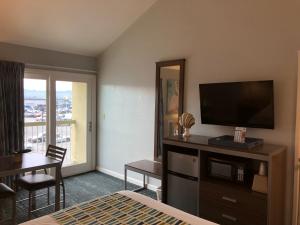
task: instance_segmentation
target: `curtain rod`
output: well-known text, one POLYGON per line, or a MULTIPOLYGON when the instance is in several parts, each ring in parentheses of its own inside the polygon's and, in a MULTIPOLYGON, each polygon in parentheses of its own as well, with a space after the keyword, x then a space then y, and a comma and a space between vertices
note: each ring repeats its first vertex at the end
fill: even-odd
POLYGON ((82 73, 87 74, 92 74, 96 75, 97 73, 97 71, 95 70, 90 70, 80 69, 64 67, 52 66, 48 65, 36 64, 25 63, 25 67, 28 68, 35 69, 50 70, 66 72, 82 73))

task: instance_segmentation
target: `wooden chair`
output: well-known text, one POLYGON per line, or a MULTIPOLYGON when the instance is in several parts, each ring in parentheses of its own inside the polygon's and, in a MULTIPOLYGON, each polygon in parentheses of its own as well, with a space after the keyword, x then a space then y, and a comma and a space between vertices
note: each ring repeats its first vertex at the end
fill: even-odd
MULTIPOLYGON (((60 179, 62 181, 60 183, 62 187, 63 193, 63 208, 65 208, 65 188, 60 169, 60 177, 56 178, 52 176, 48 175, 47 170, 45 169, 43 174, 38 174, 34 173, 30 175, 26 175, 20 178, 19 177, 18 183, 17 181, 19 187, 28 191, 29 193, 28 202, 29 200, 28 209, 28 219, 31 219, 31 213, 33 212, 32 207, 32 202, 33 198, 37 197, 42 195, 34 196, 32 195, 35 191, 47 188, 47 200, 48 206, 33 210, 35 211, 46 208, 55 204, 50 204, 50 187, 56 186, 55 185, 55 183, 56 179, 60 179)), ((67 149, 59 147, 53 145, 49 145, 46 154, 46 156, 57 160, 61 162, 61 164, 60 168, 61 168, 66 154, 67 149)), ((28 199, 23 199, 26 200, 28 199)))
POLYGON ((6 225, 5 224, 9 225, 16 224, 16 195, 14 191, 4 184, 2 183, 0 183, 0 224, 6 225), (11 210, 11 215, 5 215, 7 210, 11 210), (10 209, 7 205, 7 201, 10 201, 10 209), (7 216, 9 218, 4 218, 7 216))

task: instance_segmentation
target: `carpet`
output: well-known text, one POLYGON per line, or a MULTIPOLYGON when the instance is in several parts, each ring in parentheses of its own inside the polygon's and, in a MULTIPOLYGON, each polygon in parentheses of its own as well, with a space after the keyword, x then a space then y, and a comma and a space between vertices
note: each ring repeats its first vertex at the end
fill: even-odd
MULTIPOLYGON (((124 190, 124 181, 97 171, 87 173, 70 177, 64 179, 66 190, 66 208, 82 202, 86 201, 105 195, 119 191, 124 190)), ((28 201, 17 203, 17 222, 20 223, 27 221, 28 201)), ((49 207, 49 208, 37 211, 32 213, 32 218, 35 218, 49 214, 54 212, 54 206, 49 207)), ((46 206, 47 200, 46 196, 42 196, 36 199, 37 208, 41 207, 46 206)), ((138 193, 140 193, 153 198, 157 198, 155 192, 148 190, 145 190, 138 193)), ((18 199, 23 199, 29 196, 27 191, 19 191, 18 194, 18 199)), ((132 190, 137 188, 137 186, 130 183, 128 183, 128 189, 132 190)), ((52 187, 50 198, 53 204, 54 198, 54 190, 52 187)), ((43 190, 36 193, 39 194, 46 193, 46 190, 43 190)))

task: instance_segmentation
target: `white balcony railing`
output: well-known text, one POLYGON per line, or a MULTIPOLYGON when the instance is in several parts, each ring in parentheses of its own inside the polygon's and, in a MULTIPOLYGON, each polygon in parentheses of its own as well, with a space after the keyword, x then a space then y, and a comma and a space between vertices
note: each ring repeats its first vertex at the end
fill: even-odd
MULTIPOLYGON (((37 153, 46 154, 48 140, 47 139, 47 131, 46 122, 25 122, 24 143, 25 148, 28 148, 32 150, 32 152, 37 153)), ((67 151, 64 164, 72 163, 72 157, 71 155, 72 147, 71 143, 72 131, 76 122, 75 120, 62 120, 56 122, 56 145, 67 149, 67 151)))

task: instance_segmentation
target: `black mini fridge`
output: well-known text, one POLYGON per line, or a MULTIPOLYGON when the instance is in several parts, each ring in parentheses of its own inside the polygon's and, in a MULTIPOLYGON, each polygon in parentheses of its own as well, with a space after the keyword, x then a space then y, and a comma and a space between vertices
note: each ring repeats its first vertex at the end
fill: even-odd
POLYGON ((167 195, 167 204, 184 211, 197 216, 198 209, 197 205, 198 195, 198 186, 199 164, 198 157, 196 156, 169 151, 168 154, 168 160, 167 195))

